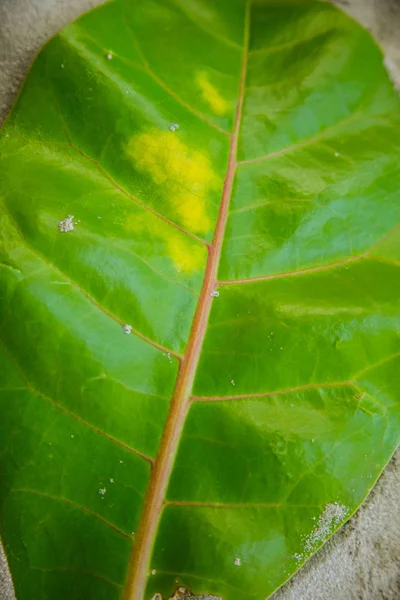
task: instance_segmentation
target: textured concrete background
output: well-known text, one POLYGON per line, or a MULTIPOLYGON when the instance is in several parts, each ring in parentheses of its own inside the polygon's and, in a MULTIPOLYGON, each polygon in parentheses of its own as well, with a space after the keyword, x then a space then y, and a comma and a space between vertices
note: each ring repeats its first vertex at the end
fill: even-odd
MULTIPOLYGON (((400 489, 400 455, 390 463, 372 493, 357 514, 275 595, 273 600, 400 600, 400 511, 399 507, 400 489)), ((4 119, 19 87, 36 53, 47 39, 63 26, 90 8, 100 4, 102 0, 0 0, 0 121, 4 119)), ((400 0, 334 0, 373 32, 384 50, 387 64, 393 79, 400 87, 400 0)), ((0 548, 0 600, 15 600, 4 556, 0 548)), ((79 597, 70 600, 84 600, 79 597)))

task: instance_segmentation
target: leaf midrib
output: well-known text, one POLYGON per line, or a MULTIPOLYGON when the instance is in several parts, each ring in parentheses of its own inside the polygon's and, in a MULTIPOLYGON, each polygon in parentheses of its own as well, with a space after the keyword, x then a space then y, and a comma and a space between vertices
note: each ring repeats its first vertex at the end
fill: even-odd
POLYGON ((190 396, 208 323, 213 298, 211 294, 217 285, 217 274, 228 216, 228 209, 232 192, 233 182, 237 166, 237 151, 243 105, 248 58, 250 23, 250 2, 246 2, 244 40, 241 72, 239 82, 238 97, 233 132, 231 136, 228 164, 224 182, 220 207, 212 243, 209 250, 203 285, 193 321, 186 352, 181 362, 169 413, 165 425, 158 455, 153 467, 138 530, 137 540, 132 549, 129 571, 124 596, 126 600, 142 600, 146 587, 148 571, 160 516, 164 505, 166 492, 182 432, 190 404, 190 396))

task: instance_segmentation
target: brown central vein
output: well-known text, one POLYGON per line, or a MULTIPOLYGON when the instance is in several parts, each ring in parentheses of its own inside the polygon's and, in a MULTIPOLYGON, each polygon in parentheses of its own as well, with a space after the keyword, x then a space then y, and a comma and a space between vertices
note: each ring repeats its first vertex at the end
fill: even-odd
POLYGON ((190 397, 212 304, 212 293, 216 286, 216 279, 228 214, 228 210, 237 163, 237 149, 244 95, 248 53, 249 25, 249 4, 246 9, 246 15, 243 56, 234 128, 231 138, 228 166, 224 183, 221 202, 213 240, 210 249, 202 289, 191 329, 186 353, 181 363, 169 414, 165 426, 158 455, 153 468, 138 531, 136 543, 133 547, 125 592, 125 600, 143 600, 152 552, 156 537, 158 524, 164 503, 167 488, 182 431, 190 404, 190 397))

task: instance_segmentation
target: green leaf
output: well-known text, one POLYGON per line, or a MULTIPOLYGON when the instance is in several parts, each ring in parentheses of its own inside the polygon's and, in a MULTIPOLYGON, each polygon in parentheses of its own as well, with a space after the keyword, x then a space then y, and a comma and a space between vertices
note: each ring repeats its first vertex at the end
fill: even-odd
POLYGON ((383 66, 382 55, 367 33, 327 2, 255 0, 251 7, 241 0, 115 0, 79 19, 50 41, 37 57, 2 133, 0 144, 1 250, 1 446, 0 525, 18 600, 148 600, 159 592, 165 600, 180 586, 232 600, 265 600, 360 506, 393 452, 399 438, 400 343, 400 232, 400 104, 383 66))

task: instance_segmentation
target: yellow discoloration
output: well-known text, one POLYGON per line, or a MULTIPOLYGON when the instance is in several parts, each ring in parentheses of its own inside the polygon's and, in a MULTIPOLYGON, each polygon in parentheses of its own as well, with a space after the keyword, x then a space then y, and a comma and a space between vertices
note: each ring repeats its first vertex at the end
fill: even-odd
POLYGON ((169 255, 172 259, 177 270, 186 273, 191 273, 197 270, 202 270, 205 268, 206 260, 206 253, 205 248, 199 245, 195 245, 195 243, 188 243, 184 238, 174 235, 169 237, 167 241, 169 255))
MULTIPOLYGON (((124 220, 124 226, 130 234, 151 236, 155 244, 159 243, 165 244, 166 248, 161 254, 166 253, 173 263, 175 269, 179 272, 188 274, 198 271, 203 271, 206 265, 207 256, 207 252, 206 248, 179 231, 172 228, 163 221, 147 213, 143 212, 143 214, 128 215, 124 220)), ((156 248, 156 254, 160 254, 160 250, 156 248)))
POLYGON ((204 72, 199 72, 196 78, 196 82, 202 93, 205 101, 207 102, 214 113, 218 115, 222 115, 226 114, 230 107, 230 105, 228 101, 222 97, 218 89, 213 86, 210 82, 206 73, 204 72))
POLYGON ((192 232, 203 234, 210 232, 213 226, 210 218, 207 213, 207 198, 211 189, 219 188, 219 181, 212 169, 209 159, 201 152, 189 149, 180 139, 178 135, 167 132, 161 132, 157 130, 140 134, 131 138, 127 148, 129 156, 133 159, 135 168, 151 176, 155 184, 161 188, 156 192, 166 198, 177 217, 176 221, 192 232))

